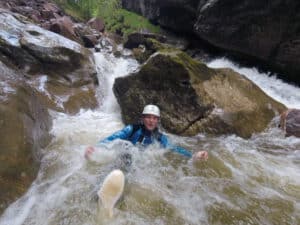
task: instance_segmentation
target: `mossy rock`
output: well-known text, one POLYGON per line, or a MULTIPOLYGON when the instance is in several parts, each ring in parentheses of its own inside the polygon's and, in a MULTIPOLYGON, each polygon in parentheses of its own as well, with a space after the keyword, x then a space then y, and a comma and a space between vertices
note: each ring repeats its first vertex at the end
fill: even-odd
POLYGON ((127 38, 126 42, 124 43, 124 47, 133 50, 133 55, 138 62, 143 63, 154 53, 158 51, 161 51, 168 48, 168 45, 165 44, 166 40, 166 37, 162 35, 158 34, 148 33, 143 33, 135 32, 130 34, 127 38))
POLYGON ((164 128, 170 132, 183 135, 194 135, 200 132, 205 132, 215 134, 229 134, 233 133, 246 138, 250 137, 253 133, 260 132, 265 129, 274 116, 279 114, 286 109, 286 107, 265 94, 260 88, 244 76, 237 73, 230 69, 213 69, 209 68, 204 64, 194 60, 182 51, 177 50, 173 50, 169 49, 164 49, 154 55, 143 65, 139 71, 126 77, 117 78, 113 88, 114 92, 121 107, 123 119, 125 123, 135 123, 139 119, 143 106, 150 103, 157 104, 161 109, 161 123, 164 128))
POLYGON ((125 43, 124 42, 124 47, 130 49, 136 48, 140 45, 147 45, 148 40, 150 39, 155 40, 161 43, 165 43, 166 41, 166 37, 162 35, 153 33, 145 33, 139 32, 136 32, 129 34, 125 43))

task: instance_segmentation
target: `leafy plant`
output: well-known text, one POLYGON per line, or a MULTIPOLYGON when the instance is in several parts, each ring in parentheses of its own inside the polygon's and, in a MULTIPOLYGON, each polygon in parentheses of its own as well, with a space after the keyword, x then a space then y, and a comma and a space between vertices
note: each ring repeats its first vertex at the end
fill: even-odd
POLYGON ((99 17, 103 19, 106 26, 106 30, 111 32, 115 32, 121 35, 127 35, 132 32, 144 30, 147 30, 151 32, 159 32, 160 28, 152 24, 145 18, 135 13, 126 10, 121 8, 121 4, 120 0, 57 0, 55 1, 65 9, 67 13, 76 18, 82 19, 86 20, 92 17, 99 17))

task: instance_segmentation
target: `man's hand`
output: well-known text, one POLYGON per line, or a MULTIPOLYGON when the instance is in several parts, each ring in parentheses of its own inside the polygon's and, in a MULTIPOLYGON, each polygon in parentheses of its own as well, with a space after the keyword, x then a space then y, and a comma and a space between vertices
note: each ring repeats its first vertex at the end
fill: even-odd
POLYGON ((90 156, 91 156, 94 151, 95 153, 95 148, 91 146, 87 147, 85 151, 84 156, 86 159, 90 160, 90 156))
POLYGON ((193 161, 197 162, 198 161, 202 161, 200 160, 206 161, 208 158, 208 152, 206 151, 200 151, 196 152, 193 156, 193 161))

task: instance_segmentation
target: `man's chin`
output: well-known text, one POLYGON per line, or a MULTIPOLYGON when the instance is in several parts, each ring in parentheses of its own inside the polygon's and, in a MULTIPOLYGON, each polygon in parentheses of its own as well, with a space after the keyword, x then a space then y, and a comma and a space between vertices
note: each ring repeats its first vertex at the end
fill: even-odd
POLYGON ((156 128, 154 127, 146 127, 147 130, 152 131, 156 128))

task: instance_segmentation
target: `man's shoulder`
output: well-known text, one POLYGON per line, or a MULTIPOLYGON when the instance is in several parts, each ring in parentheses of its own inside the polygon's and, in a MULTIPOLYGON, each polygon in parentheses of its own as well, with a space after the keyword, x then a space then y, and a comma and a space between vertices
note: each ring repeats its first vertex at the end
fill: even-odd
POLYGON ((134 132, 141 128, 142 128, 142 124, 130 124, 126 126, 130 127, 132 130, 132 132, 134 132))
POLYGON ((128 131, 130 135, 129 134, 130 137, 140 129, 142 125, 140 124, 130 124, 125 127, 128 131))
POLYGON ((127 133, 131 133, 133 129, 133 125, 129 124, 130 125, 127 125, 121 130, 127 133))

